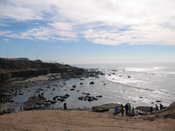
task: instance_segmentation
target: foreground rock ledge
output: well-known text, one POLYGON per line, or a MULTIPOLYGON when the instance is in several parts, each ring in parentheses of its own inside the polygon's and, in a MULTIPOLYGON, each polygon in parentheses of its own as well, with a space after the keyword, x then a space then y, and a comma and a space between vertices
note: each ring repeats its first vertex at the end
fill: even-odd
POLYGON ((74 131, 107 131, 105 130, 112 131, 143 131, 141 130, 150 131, 174 131, 175 127, 175 119, 157 119, 153 121, 151 121, 140 119, 132 119, 125 117, 114 117, 112 114, 108 113, 99 113, 83 111, 71 111, 49 110, 41 111, 37 110, 39 111, 26 111, 17 113, 2 115, 0 117, 0 131, 67 131, 65 130, 74 131))

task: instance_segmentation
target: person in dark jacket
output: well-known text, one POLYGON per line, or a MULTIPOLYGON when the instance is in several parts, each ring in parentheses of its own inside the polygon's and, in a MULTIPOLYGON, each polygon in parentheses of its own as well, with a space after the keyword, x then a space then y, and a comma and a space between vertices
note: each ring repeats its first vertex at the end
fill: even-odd
POLYGON ((159 108, 157 104, 155 106, 156 111, 159 111, 159 108))
POLYGON ((120 111, 119 106, 116 106, 114 110, 114 115, 115 115, 119 113, 120 113, 120 111))
POLYGON ((128 117, 128 110, 129 108, 127 103, 125 106, 126 117, 127 115, 128 117))
POLYGON ((160 110, 163 110, 164 108, 164 107, 161 103, 160 105, 160 110))
POLYGON ((124 110, 125 112, 123 104, 121 104, 121 115, 124 116, 124 110))

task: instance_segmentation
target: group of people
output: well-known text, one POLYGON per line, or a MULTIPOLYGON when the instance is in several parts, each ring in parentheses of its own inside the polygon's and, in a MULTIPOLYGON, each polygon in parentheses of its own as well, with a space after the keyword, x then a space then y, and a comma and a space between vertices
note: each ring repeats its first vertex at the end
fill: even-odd
POLYGON ((134 114, 135 114, 135 112, 134 108, 132 108, 130 103, 126 103, 128 104, 125 104, 125 107, 122 103, 120 106, 116 106, 115 109, 114 114, 122 113, 121 114, 122 116, 126 115, 127 116, 134 114))
POLYGON ((155 106, 155 111, 160 111, 164 109, 165 109, 165 108, 161 103, 158 107, 157 103, 155 106))
MULTIPOLYGON (((126 116, 124 115, 129 116, 134 116, 138 113, 139 113, 137 109, 135 112, 135 108, 130 106, 132 105, 129 103, 127 103, 126 105, 125 103, 125 107, 122 103, 120 106, 118 104, 115 108, 114 115, 121 113, 122 116, 126 116)), ((154 112, 158 112, 166 108, 161 104, 158 106, 156 103, 155 107, 150 107, 149 110, 145 111, 148 112, 153 113, 154 112)))

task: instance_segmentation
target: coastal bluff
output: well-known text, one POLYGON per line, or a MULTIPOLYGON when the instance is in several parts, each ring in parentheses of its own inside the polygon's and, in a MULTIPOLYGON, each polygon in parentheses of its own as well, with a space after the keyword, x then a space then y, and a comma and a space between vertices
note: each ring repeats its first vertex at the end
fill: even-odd
POLYGON ((60 77, 63 78, 68 78, 83 77, 81 76, 86 77, 90 75, 95 75, 101 73, 98 71, 94 71, 92 72, 86 69, 74 67, 66 64, 44 62, 40 60, 30 60, 26 58, 16 58, 10 59, 4 58, 0 58, 0 82, 4 82, 12 78, 26 78, 33 77, 41 75, 45 75, 51 73, 60 73, 60 77))

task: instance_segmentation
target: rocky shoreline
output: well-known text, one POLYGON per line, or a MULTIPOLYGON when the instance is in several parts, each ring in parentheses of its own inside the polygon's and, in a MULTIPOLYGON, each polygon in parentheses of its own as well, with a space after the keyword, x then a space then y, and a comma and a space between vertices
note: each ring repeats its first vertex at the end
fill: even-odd
MULTIPOLYGON (((66 93, 67 94, 57 95, 52 98, 52 100, 49 100, 44 96, 46 92, 46 90, 50 90, 53 92, 57 89, 61 88, 65 85, 65 81, 68 80, 68 78, 67 79, 60 77, 60 74, 58 73, 53 73, 51 74, 43 75, 35 77, 25 78, 14 78, 10 80, 9 79, 7 84, 7 82, 4 82, 2 87, 0 89, 1 100, 0 109, 0 114, 15 112, 15 109, 10 105, 13 105, 14 102, 13 97, 19 96, 23 96, 25 90, 32 92, 32 88, 36 86, 40 86, 40 88, 36 89, 36 92, 32 95, 34 96, 29 97, 27 101, 21 106, 20 106, 18 110, 24 110, 43 109, 50 109, 50 106, 53 105, 58 102, 64 103, 67 98, 69 98, 70 94, 66 93), (56 81, 55 85, 50 86, 49 83, 55 82, 53 81, 56 81), (61 83, 63 85, 58 85, 61 83), (44 89, 43 87, 44 85, 44 89)), ((90 102, 92 101, 96 101, 102 97, 101 95, 95 96, 91 96, 91 94, 90 93, 82 92, 82 94, 78 99, 81 101, 86 101, 90 102)), ((78 92, 80 91, 76 89, 76 85, 72 85, 72 87, 70 90, 70 92, 74 92, 74 91, 78 92)), ((79 78, 80 80, 85 78, 88 76, 87 75, 79 78)), ((94 82, 90 82, 89 85, 92 85, 93 83, 94 82)), ((80 85, 83 85, 83 82, 81 82, 80 85)), ((63 90, 67 90, 69 89, 65 89, 63 90)))
MULTIPOLYGON (((27 59, 8 59, 0 58, 0 110, 0 114, 14 112, 16 111, 11 107, 12 103, 14 103, 13 97, 23 95, 23 89, 29 89, 33 87, 34 86, 41 85, 48 85, 46 88, 51 88, 48 84, 49 83, 53 81, 58 81, 57 83, 61 82, 64 84, 65 81, 73 78, 77 78, 82 79, 90 77, 98 77, 99 75, 103 75, 103 73, 97 70, 91 70, 80 68, 74 67, 69 65, 65 65, 57 63, 49 63, 43 62, 39 60, 32 61, 27 59)), ((63 102, 69 97, 69 94, 62 95, 53 97, 53 100, 47 100, 44 96, 44 92, 42 88, 41 88, 37 90, 37 95, 31 96, 28 100, 28 101, 24 103, 24 106, 19 108, 19 110, 42 109, 48 109, 47 106, 54 104, 58 101, 63 102)), ((92 101, 96 99, 96 98, 89 95, 85 96, 81 96, 83 97, 79 99, 81 100, 85 100, 92 101)), ((72 91, 76 90, 76 86, 74 85, 71 90, 72 91)), ((57 88, 53 88, 52 91, 53 91, 57 88)), ((81 85, 84 83, 80 83, 81 85)), ((93 84, 93 81, 92 83, 89 84, 93 84)))
MULTIPOLYGON (((65 81, 74 78, 79 78, 79 86, 83 87, 84 83, 84 79, 90 77, 97 78, 101 75, 105 75, 103 73, 97 70, 89 70, 80 68, 72 67, 68 65, 55 64, 51 63, 44 63, 40 61, 29 61, 23 60, 18 62, 11 60, 6 60, 2 59, 4 60, 0 60, 1 73, 0 72, 1 80, 0 78, 1 83, 0 90, 0 114, 10 113, 15 112, 26 110, 34 110, 56 109, 54 105, 59 103, 60 105, 57 109, 64 109, 64 104, 66 104, 67 99, 69 99, 71 95, 71 92, 76 92, 79 96, 77 95, 78 101, 89 103, 97 101, 103 98, 103 95, 100 94, 96 95, 84 91, 80 91, 76 84, 73 84, 71 88, 65 88, 65 81), (28 99, 22 104, 16 106, 13 98, 17 96, 22 97, 26 92, 32 92, 33 88, 35 90, 32 95, 28 96, 28 99), (23 70, 21 71, 25 64, 29 65, 36 68, 34 73, 34 69, 30 70, 31 69, 23 70), (48 73, 40 71, 42 65, 47 65, 48 73), (69 92, 65 92, 61 94, 52 95, 55 91, 57 92, 61 89, 65 91, 69 90, 69 92), (10 69, 2 64, 3 62, 11 64, 16 63, 10 69), (46 96, 48 91, 52 91, 51 92, 52 97, 48 99, 46 96), (10 77, 4 77, 2 74, 6 74, 11 73, 10 77), (48 85, 52 82, 52 86, 48 85), (38 86, 40 88, 34 88, 38 86), (54 66, 55 72, 53 69, 54 66), (16 111, 17 106, 18 108, 16 111)), ((84 108, 84 110, 89 110, 95 112, 109 112, 112 110, 114 113, 114 109, 117 107, 120 109, 121 104, 113 103, 109 103, 97 106, 92 106, 92 108, 84 108)), ((139 113, 136 115, 145 115, 153 113, 151 109, 155 110, 155 108, 150 106, 138 106, 134 108, 139 113)), ((95 86, 95 81, 91 80, 88 82, 89 86, 95 86)), ((168 107, 164 107, 165 111, 168 107)), ((67 107, 71 110, 72 108, 67 107)))
MULTIPOLYGON (((64 102, 70 97, 70 93, 65 93, 58 95, 53 96, 51 99, 46 99, 45 94, 47 89, 51 90, 53 93, 56 89, 61 88, 63 88, 63 86, 57 86, 58 82, 54 83, 56 84, 51 86, 47 83, 57 81, 61 81, 64 86, 67 79, 65 79, 61 78, 59 73, 51 73, 53 74, 42 75, 35 77, 31 77, 27 79, 21 78, 12 79, 11 81, 0 88, 1 94, 0 114, 12 113, 15 112, 26 110, 39 110, 52 109, 51 107, 56 104, 58 103, 62 103, 62 106, 57 109, 64 109, 63 104, 67 102, 64 102), (34 94, 36 95, 29 96, 27 101, 26 101, 21 105, 17 107, 19 107, 17 111, 16 111, 14 107, 13 108, 14 101, 12 98, 15 96, 21 96, 25 93, 20 89, 28 90, 29 91, 33 90, 30 88, 37 85, 41 86, 41 88, 38 88, 34 94), (43 88, 42 89, 42 85, 47 85, 43 88)), ((70 92, 76 92, 80 94, 78 98, 79 101, 90 102, 97 101, 103 97, 102 95, 93 95, 87 92, 81 92, 77 89, 77 85, 72 85, 71 89, 66 88, 63 90, 70 90, 70 92)), ((84 110, 89 110, 95 112, 108 112, 112 111, 114 112, 115 107, 119 107, 120 109, 120 104, 114 103, 109 103, 97 106, 95 106, 91 107, 93 108, 84 108, 84 110)), ((139 106, 134 108, 140 113, 136 114, 137 115, 145 115, 153 113, 151 110, 152 107, 148 106, 139 106)), ((83 81, 85 77, 80 77, 79 79, 80 83, 78 84, 83 85, 83 81)), ((96 83, 93 81, 89 81, 89 85, 93 85, 96 83)), ((68 109, 72 109, 70 108, 68 107, 68 109)), ((165 109, 167 109, 166 106, 165 109)))

